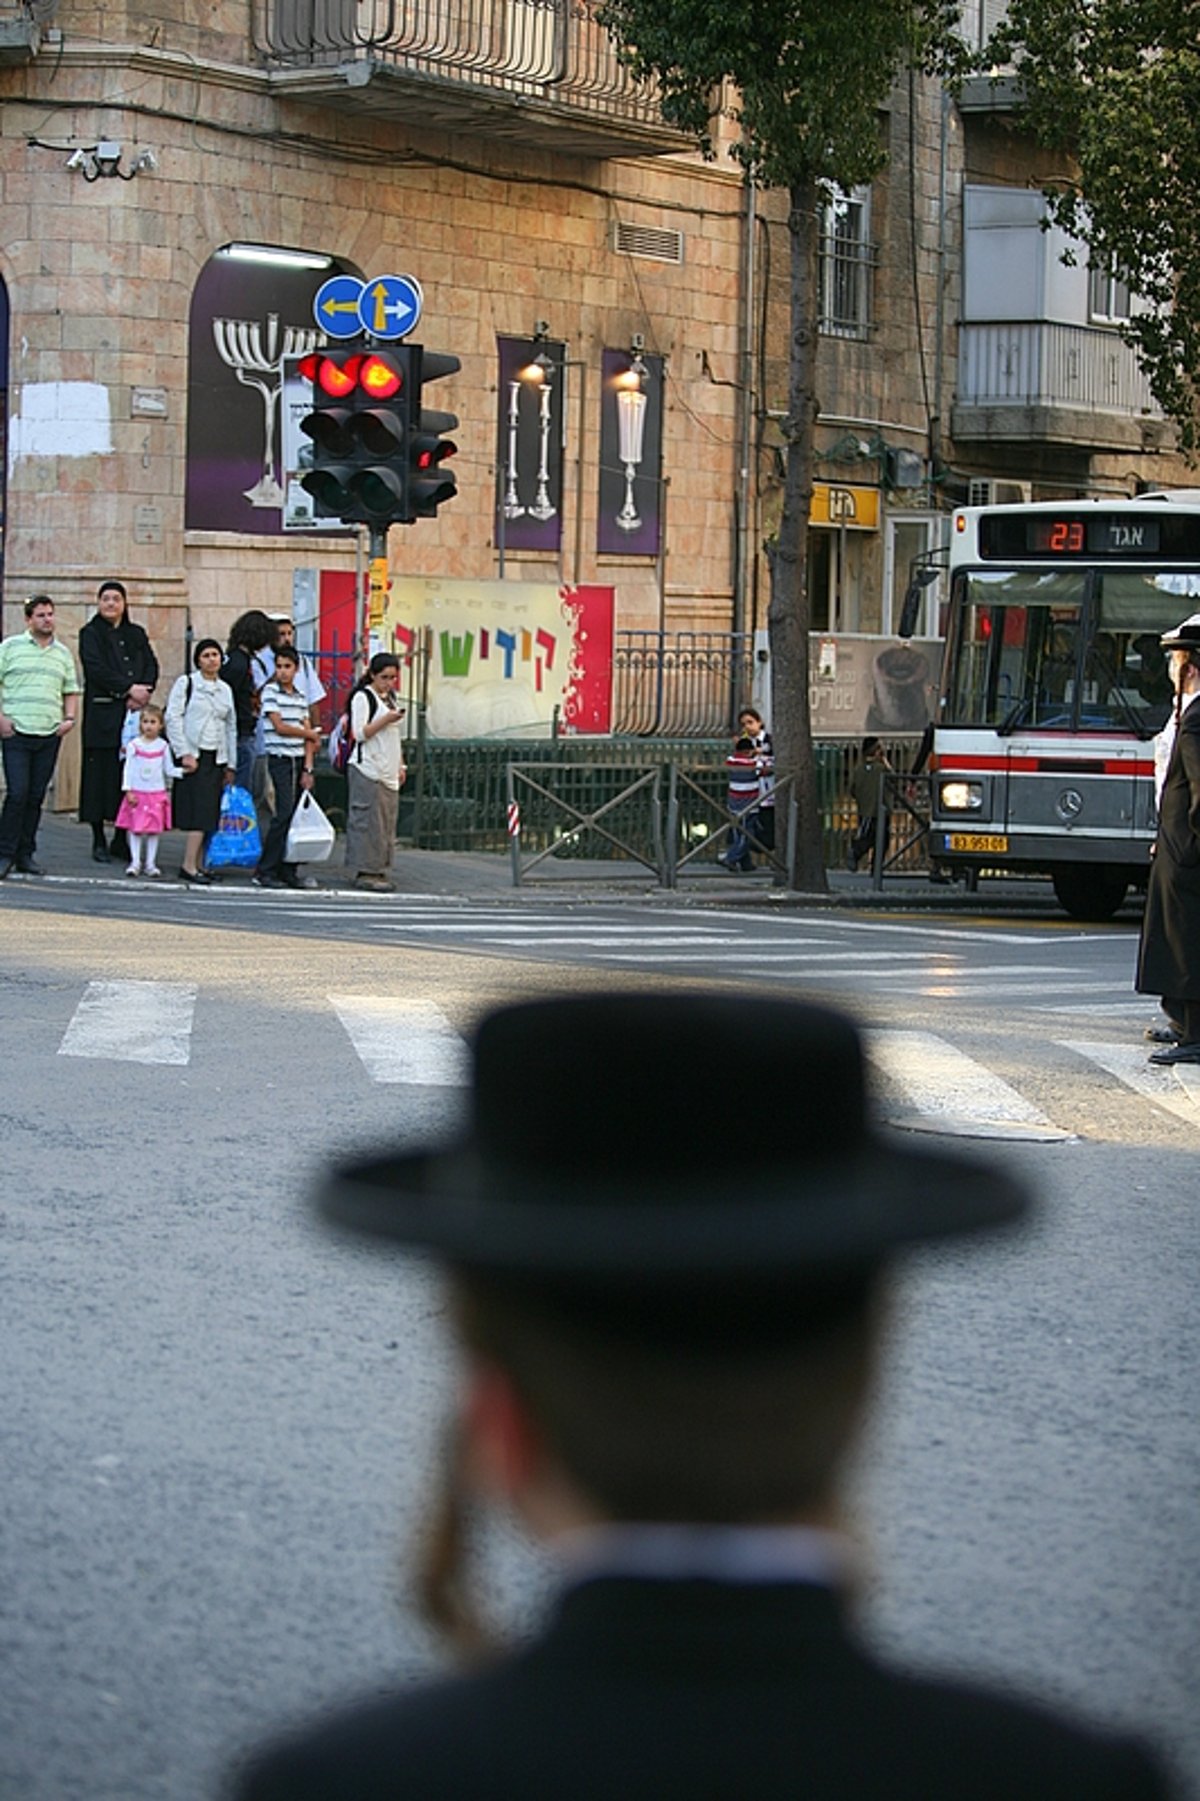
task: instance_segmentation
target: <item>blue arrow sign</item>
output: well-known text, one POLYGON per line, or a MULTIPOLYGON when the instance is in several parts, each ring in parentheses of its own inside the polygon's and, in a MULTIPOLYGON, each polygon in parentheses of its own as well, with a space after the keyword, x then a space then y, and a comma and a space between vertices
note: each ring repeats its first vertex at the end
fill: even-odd
POLYGON ((313 313, 317 324, 328 337, 336 339, 357 337, 362 329, 359 310, 364 284, 360 278, 342 273, 327 279, 318 289, 313 302, 313 313))
POLYGON ((374 338, 387 340, 403 338, 415 328, 421 315, 423 300, 420 284, 413 278, 405 275, 385 275, 371 278, 362 284, 358 308, 358 323, 362 330, 374 338))

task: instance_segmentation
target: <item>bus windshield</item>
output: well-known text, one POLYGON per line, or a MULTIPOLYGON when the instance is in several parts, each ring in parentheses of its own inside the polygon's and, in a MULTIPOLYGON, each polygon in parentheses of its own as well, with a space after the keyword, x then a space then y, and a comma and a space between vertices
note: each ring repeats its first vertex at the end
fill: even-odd
POLYGON ((1120 729, 1148 739, 1160 729, 1169 714, 1172 695, 1166 656, 1158 642, 1162 634, 1200 604, 1200 572, 1145 569, 973 569, 960 573, 955 596, 956 627, 944 718, 946 725, 989 727, 1001 733, 1027 728, 1067 731, 1120 729))

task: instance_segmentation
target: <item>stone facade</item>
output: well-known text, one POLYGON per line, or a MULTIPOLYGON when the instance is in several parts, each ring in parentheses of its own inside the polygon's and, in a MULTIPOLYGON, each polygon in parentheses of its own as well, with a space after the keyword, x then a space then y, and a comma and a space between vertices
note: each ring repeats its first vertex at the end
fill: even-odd
MULTIPOLYGON (((759 195, 752 227, 737 165, 681 152, 657 155, 587 153, 499 131, 503 94, 451 130, 412 107, 329 99, 263 53, 264 2, 84 5, 62 0, 32 62, 0 69, 0 262, 10 316, 4 622, 33 585, 56 595, 70 635, 87 613, 100 573, 121 573, 140 605, 163 610, 165 644, 181 640, 180 621, 217 636, 245 606, 289 607, 297 567, 354 568, 354 550, 343 535, 265 536, 185 529, 189 309, 199 275, 221 247, 237 242, 326 252, 369 272, 412 272, 425 290, 420 339, 462 359, 437 401, 459 414, 458 497, 438 518, 390 533, 394 574, 496 577, 497 336, 529 336, 540 318, 573 363, 598 372, 601 351, 642 339, 667 365, 662 449, 667 547, 662 559, 596 554, 597 411, 569 400, 565 424, 563 557, 510 550, 509 576, 613 584, 619 626, 721 631, 765 622, 765 575, 758 549, 777 503, 777 417, 786 406, 788 240, 781 196, 759 195), (144 149, 157 164, 130 179, 88 178, 68 158, 104 138, 121 144, 123 176, 144 149), (628 254, 614 246, 615 225, 679 233, 681 261, 628 254)), ((870 313, 861 334, 825 337, 820 362, 819 476, 829 483, 877 492, 880 522, 867 531, 813 528, 828 617, 852 629, 879 629, 910 548, 974 475, 1014 472, 1022 457, 950 441, 961 252, 961 190, 965 177, 1009 182, 1033 167, 1008 125, 964 125, 933 82, 902 83, 880 119, 890 159, 871 196, 870 313)), ((1076 472, 1082 490, 1094 472, 1085 457, 1076 472)), ((1120 458, 1123 479, 1142 462, 1120 458)))

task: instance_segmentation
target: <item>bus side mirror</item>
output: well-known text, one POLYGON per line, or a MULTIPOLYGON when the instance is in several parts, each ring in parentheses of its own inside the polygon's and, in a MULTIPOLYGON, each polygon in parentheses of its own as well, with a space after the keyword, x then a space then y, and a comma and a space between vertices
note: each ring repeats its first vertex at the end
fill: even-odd
POLYGON ((940 572, 936 567, 926 566, 913 570, 902 604, 897 634, 903 640, 914 636, 918 622, 924 589, 937 579, 940 572))

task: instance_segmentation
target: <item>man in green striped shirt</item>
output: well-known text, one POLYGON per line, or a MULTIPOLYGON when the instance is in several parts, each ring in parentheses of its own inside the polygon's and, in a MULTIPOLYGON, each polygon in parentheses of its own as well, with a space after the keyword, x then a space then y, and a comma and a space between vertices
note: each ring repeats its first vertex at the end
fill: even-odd
POLYGON ((40 875, 44 872, 35 860, 36 838, 44 797, 55 767, 61 740, 75 726, 80 688, 73 656, 55 637, 55 608, 50 597, 40 593, 24 601, 27 630, 0 643, 0 743, 7 791, 0 817, 0 880, 15 867, 21 873, 40 875))

